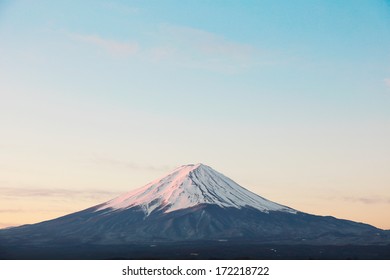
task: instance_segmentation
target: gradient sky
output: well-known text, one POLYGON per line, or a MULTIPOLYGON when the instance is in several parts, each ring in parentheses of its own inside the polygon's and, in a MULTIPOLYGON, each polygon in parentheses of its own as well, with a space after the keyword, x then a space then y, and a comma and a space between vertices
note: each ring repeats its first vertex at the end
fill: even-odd
POLYGON ((140 187, 180 165, 201 162, 214 168, 259 195, 302 211, 369 223, 381 228, 390 229, 390 1, 378 0, 321 1, 229 0, 103 1, 0 1, 0 227, 32 223, 56 217, 100 203, 124 192, 140 187))

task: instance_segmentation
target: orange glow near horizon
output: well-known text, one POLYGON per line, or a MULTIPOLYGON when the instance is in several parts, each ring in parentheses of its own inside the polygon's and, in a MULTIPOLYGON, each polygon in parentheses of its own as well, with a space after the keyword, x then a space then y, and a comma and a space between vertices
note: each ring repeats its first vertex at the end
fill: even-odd
MULTIPOLYGON (((389 208, 388 202, 380 198, 370 198, 369 194, 365 196, 366 200, 359 198, 352 198, 345 193, 340 192, 336 196, 329 193, 320 192, 316 190, 305 188, 297 189, 290 188, 290 189, 273 186, 269 187, 247 188, 252 191, 270 200, 293 208, 299 211, 317 215, 332 216, 342 219, 346 219, 358 222, 367 223, 382 229, 390 229, 389 208)), ((17 192, 7 193, 8 197, 4 197, 4 189, 3 195, 0 199, 0 228, 36 223, 43 221, 52 219, 88 208, 109 200, 127 191, 122 189, 122 190, 115 192, 96 190, 91 189, 83 192, 75 191, 73 194, 72 191, 67 192, 63 190, 52 190, 52 194, 46 189, 47 194, 42 190, 35 191, 31 190, 32 196, 28 197, 29 193, 17 195, 17 192)))

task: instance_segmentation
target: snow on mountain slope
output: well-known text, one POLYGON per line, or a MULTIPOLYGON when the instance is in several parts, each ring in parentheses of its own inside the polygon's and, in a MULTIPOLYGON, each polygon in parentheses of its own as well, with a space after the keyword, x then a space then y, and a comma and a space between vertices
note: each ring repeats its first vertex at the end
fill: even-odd
POLYGON ((222 174, 203 164, 192 164, 179 167, 169 174, 150 183, 143 187, 127 193, 107 202, 102 204, 96 211, 107 209, 117 210, 126 209, 136 206, 140 206, 147 215, 158 209, 166 212, 170 212, 195 206, 199 204, 213 204, 222 207, 234 207, 239 209, 243 207, 253 207, 263 212, 276 211, 280 211, 292 213, 297 213, 294 209, 272 202, 257 195, 247 190, 222 174))

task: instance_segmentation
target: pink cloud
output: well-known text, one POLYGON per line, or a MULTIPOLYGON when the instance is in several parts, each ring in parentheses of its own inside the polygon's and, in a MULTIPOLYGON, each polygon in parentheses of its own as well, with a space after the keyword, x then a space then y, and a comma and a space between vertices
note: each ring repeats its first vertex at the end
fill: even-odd
POLYGON ((159 34, 155 34, 159 39, 158 45, 154 48, 149 50, 147 53, 149 57, 156 61, 162 61, 188 68, 202 69, 209 71, 234 74, 248 68, 260 65, 275 63, 275 54, 270 54, 270 52, 259 49, 252 45, 235 41, 215 33, 210 32, 195 28, 170 25, 162 25, 159 30, 159 34))
POLYGON ((72 40, 92 45, 105 51, 114 56, 132 56, 137 55, 138 58, 159 63, 166 63, 188 68, 202 69, 217 72, 233 74, 254 66, 270 64, 274 64, 276 59, 279 55, 265 51, 249 44, 237 42, 220 35, 199 29, 188 27, 168 25, 164 25, 159 28, 158 33, 153 34, 155 41, 145 48, 141 49, 137 42, 115 40, 104 38, 98 35, 85 35, 74 33, 68 34, 72 40))
POLYGON ((138 44, 134 42, 123 42, 115 40, 109 39, 105 39, 99 36, 95 35, 87 35, 75 34, 71 34, 70 37, 74 40, 91 44, 101 48, 113 55, 128 56, 137 54, 139 50, 138 44))
POLYGON ((255 50, 251 45, 233 42, 228 40, 222 36, 202 30, 188 27, 168 26, 164 26, 161 31, 166 34, 175 42, 184 47, 205 55, 213 55, 224 56, 225 58, 242 59, 247 58, 253 54, 255 50))
POLYGON ((390 78, 385 78, 384 81, 386 85, 386 86, 390 88, 390 78))

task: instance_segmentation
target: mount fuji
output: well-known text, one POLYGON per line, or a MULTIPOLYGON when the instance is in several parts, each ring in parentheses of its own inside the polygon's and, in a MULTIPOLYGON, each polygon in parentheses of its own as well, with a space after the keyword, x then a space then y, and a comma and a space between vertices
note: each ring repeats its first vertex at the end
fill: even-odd
POLYGON ((111 200, 84 210, 55 219, 35 224, 0 230, 0 259, 2 246, 36 246, 43 247, 58 246, 63 248, 71 246, 85 247, 106 246, 150 244, 171 244, 186 243, 199 244, 203 242, 259 244, 294 245, 379 245, 390 244, 389 232, 374 227, 370 225, 326 216, 311 215, 268 200, 242 187, 232 180, 208 166, 201 164, 191 164, 179 167, 168 174, 138 189, 131 191, 111 200))
POLYGON ((167 175, 152 182, 141 188, 123 195, 108 202, 98 207, 97 211, 108 209, 112 211, 129 209, 136 206, 141 208, 147 216, 157 211, 167 213, 204 204, 216 205, 222 208, 234 208, 239 209, 249 207, 256 209, 262 212, 277 211, 292 213, 296 213, 297 211, 265 199, 247 190, 222 174, 203 164, 192 164, 179 167, 167 175))

